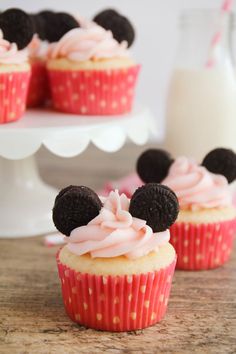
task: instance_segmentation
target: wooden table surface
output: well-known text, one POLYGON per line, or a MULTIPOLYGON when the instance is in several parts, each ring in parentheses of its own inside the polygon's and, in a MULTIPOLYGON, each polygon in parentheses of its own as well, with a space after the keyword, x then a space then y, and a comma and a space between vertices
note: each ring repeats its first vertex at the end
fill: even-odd
MULTIPOLYGON (((81 327, 71 322, 64 312, 57 273, 55 258, 56 248, 46 248, 43 244, 43 236, 25 239, 11 240, 0 240, 0 353, 22 354, 31 353, 109 353, 215 353, 236 353, 236 259, 235 252, 228 264, 216 270, 197 272, 188 272, 176 271, 174 279, 167 315, 161 323, 141 331, 126 333, 113 333, 99 332, 81 327)), ((83 155, 67 160, 56 157, 43 150, 38 155, 40 168, 42 175, 47 182, 58 187, 62 187, 68 184, 86 184, 99 189, 107 178, 116 178, 133 170, 136 158, 143 148, 127 146, 119 152, 111 155, 99 151, 94 148, 88 149, 83 155)))

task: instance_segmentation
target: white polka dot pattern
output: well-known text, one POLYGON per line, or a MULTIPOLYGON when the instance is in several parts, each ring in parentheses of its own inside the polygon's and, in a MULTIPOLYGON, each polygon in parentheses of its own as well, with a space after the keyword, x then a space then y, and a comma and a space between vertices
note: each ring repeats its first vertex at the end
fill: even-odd
POLYGON ((220 223, 202 224, 195 225, 193 224, 176 223, 170 227, 170 232, 171 236, 170 241, 175 249, 177 254, 177 269, 195 270, 210 269, 217 267, 225 263, 229 258, 233 245, 233 239, 236 232, 236 220, 228 220, 220 223))
POLYGON ((6 73, 1 73, 0 76, 0 124, 5 124, 17 120, 21 118, 25 110, 25 105, 27 93, 28 86, 30 77, 30 72, 20 72, 20 71, 12 74, 6 73))
POLYGON ((165 314, 170 291, 173 274, 175 266, 175 261, 167 267, 156 272, 144 274, 128 276, 100 276, 78 273, 60 263, 59 259, 57 256, 59 275, 61 279, 62 292, 66 311, 72 320, 88 327, 102 330, 119 331, 124 331, 140 329, 154 324, 162 319, 165 314))
POLYGON ((77 71, 79 72, 68 71, 50 70, 49 74, 53 103, 56 109, 64 112, 85 115, 113 115, 126 113, 131 111, 134 97, 134 91, 139 71, 139 65, 124 69, 115 69, 107 71, 106 70, 96 71, 77 71))

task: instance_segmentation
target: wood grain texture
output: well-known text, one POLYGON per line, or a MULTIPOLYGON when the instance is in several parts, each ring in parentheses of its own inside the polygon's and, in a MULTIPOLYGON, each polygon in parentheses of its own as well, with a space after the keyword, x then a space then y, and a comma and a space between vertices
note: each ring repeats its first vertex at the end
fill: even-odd
MULTIPOLYGON (((228 264, 216 270, 197 272, 185 272, 177 271, 175 275, 167 315, 161 323, 142 331, 127 333, 113 333, 99 332, 81 327, 71 322, 64 312, 57 273, 55 258, 56 248, 46 248, 43 244, 43 237, 38 237, 29 239, 11 240, 0 240, 0 353, 22 354, 45 353, 130 353, 236 353, 236 260, 235 253, 228 264)), ((100 188, 107 178, 117 178, 133 170, 136 158, 143 148, 129 146, 114 155, 105 154, 93 148, 88 149, 84 154, 76 158, 66 160, 55 157, 42 150, 38 155, 41 173, 45 180, 58 187, 62 187, 68 184, 87 184, 94 188, 100 188)))

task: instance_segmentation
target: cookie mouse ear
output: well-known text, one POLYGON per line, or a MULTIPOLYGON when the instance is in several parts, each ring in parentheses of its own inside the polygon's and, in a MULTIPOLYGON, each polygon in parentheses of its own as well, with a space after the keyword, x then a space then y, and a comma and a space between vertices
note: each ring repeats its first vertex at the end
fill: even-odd
POLYGON ((159 232, 164 231, 170 227, 174 222, 178 215, 179 210, 179 206, 177 198, 175 194, 171 189, 166 186, 155 183, 149 183, 137 189, 133 195, 130 204, 129 210, 132 216, 145 220, 146 220, 147 224, 152 228, 153 232, 159 232))
POLYGON ((123 41, 127 41, 129 47, 133 44, 135 37, 135 32, 133 27, 130 21, 125 17, 121 15, 116 11, 112 9, 107 9, 97 14, 93 19, 93 21, 97 23, 99 25, 107 30, 110 30, 112 33, 114 38, 120 43, 123 41))
POLYGON ((56 198, 52 213, 53 222, 58 230, 63 234, 67 236, 70 236, 71 231, 77 227, 85 225, 99 214, 99 212, 102 206, 102 203, 97 195, 94 191, 87 187, 83 186, 69 186, 60 191, 60 192, 56 198))
POLYGON ((20 9, 13 8, 5 11, 0 15, 0 28, 3 33, 3 38, 12 43, 16 43, 18 49, 22 49, 26 47, 30 42, 32 38, 34 33, 34 29, 33 22, 30 16, 20 9))
POLYGON ((45 39, 49 41, 50 42, 55 42, 59 40, 65 34, 69 31, 80 26, 78 22, 73 16, 69 14, 64 12, 60 12, 56 13, 52 11, 46 10, 45 11, 41 11, 38 15, 43 20, 44 24, 44 29, 45 39))
POLYGON ((146 183, 152 183, 150 182, 160 183, 167 175, 170 167, 174 160, 171 157, 169 153, 163 150, 159 149, 150 149, 143 152, 140 156, 137 161, 136 168, 138 174, 142 180, 146 183))
POLYGON ((31 19, 33 23, 34 34, 35 32, 41 40, 45 40, 46 39, 45 32, 45 22, 43 18, 43 17, 38 14, 30 14, 31 19))
POLYGON ((225 176, 229 183, 233 182, 236 178, 236 155, 233 150, 228 149, 224 148, 216 148, 208 153, 203 160, 202 165, 202 166, 206 167, 209 171, 215 174, 220 174, 224 176, 225 176))

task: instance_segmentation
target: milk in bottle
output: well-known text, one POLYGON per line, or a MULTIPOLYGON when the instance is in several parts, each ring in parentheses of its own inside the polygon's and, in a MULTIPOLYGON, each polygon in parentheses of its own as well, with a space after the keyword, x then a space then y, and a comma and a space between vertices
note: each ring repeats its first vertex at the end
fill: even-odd
POLYGON ((208 10, 188 10, 183 15, 181 19, 182 33, 176 64, 171 77, 167 101, 166 114, 166 146, 170 152, 176 156, 182 155, 186 155, 194 157, 199 160, 209 151, 214 148, 221 146, 236 149, 236 79, 231 59, 230 42, 230 15, 225 16, 222 26, 222 37, 220 43, 213 53, 214 61, 210 66, 208 63, 209 56, 212 55, 210 48, 211 40, 218 25, 220 20, 218 11, 208 10))

